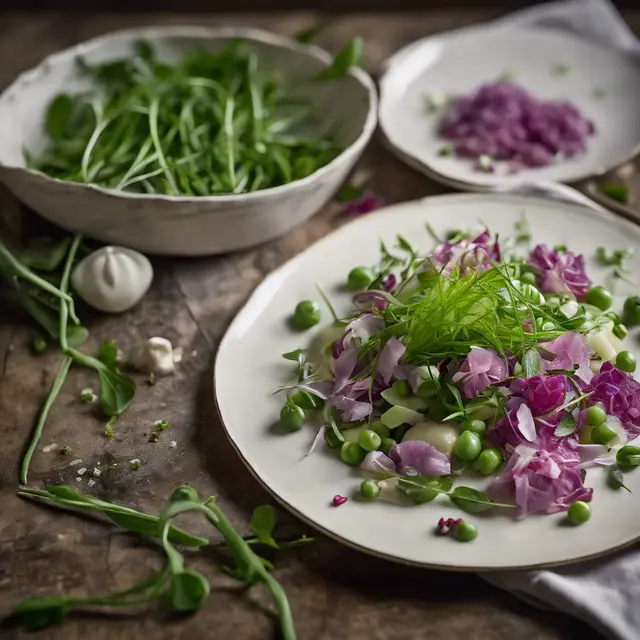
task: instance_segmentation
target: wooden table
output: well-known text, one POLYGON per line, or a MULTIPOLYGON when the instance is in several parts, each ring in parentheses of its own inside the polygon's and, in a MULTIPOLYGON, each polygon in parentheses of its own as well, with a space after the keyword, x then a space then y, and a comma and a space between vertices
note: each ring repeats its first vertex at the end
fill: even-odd
MULTIPOLYGON (((84 370, 74 368, 52 412, 32 467, 31 480, 35 485, 47 480, 81 487, 97 496, 150 512, 159 512, 173 487, 189 481, 202 494, 214 494, 235 525, 245 533, 251 510, 271 499, 246 470, 226 440, 213 405, 212 363, 216 347, 231 318, 267 273, 345 220, 338 205, 332 204, 310 222, 277 241, 236 255, 192 260, 155 260, 156 277, 150 293, 133 311, 122 316, 89 317, 92 349, 103 339, 116 338, 122 346, 159 334, 184 348, 185 358, 176 375, 151 386, 141 384, 133 407, 115 424, 115 440, 103 437, 105 424, 93 407, 80 404, 79 391, 94 382, 84 370), (118 466, 102 474, 96 486, 88 490, 86 476, 80 484, 69 459, 82 459, 84 468, 118 466), (156 419, 168 420, 172 426, 155 444, 147 438, 156 419), (73 448, 71 458, 41 451, 49 443, 73 448), (132 472, 128 460, 140 458, 141 469, 132 472)), ((535 610, 474 576, 406 568, 362 555, 319 535, 313 545, 279 555, 275 574, 288 591, 301 639, 488 640, 517 636, 520 640, 598 637, 581 623, 559 614, 535 610)), ((40 357, 33 356, 28 345, 36 333, 22 317, 3 309, 0 322, 0 616, 27 595, 69 593, 95 595, 127 587, 161 561, 158 551, 118 532, 100 521, 69 515, 17 499, 17 465, 38 410, 62 359, 55 349, 40 357)), ((78 617, 34 637, 69 640, 206 638, 261 639, 274 637, 270 598, 260 587, 241 592, 203 553, 190 555, 189 563, 210 577, 214 593, 200 614, 180 621, 155 612, 99 618, 78 617)), ((107 30, 147 23, 248 24, 291 34, 313 22, 311 14, 289 14, 252 17, 153 15, 60 15, 30 16, 10 14, 0 18, 0 87, 47 54, 107 30)), ((339 18, 318 43, 334 51, 356 33, 366 38, 369 69, 375 70, 381 61, 400 46, 420 36, 490 18, 492 11, 447 10, 413 15, 359 15, 339 18)), ((373 141, 359 167, 372 172, 375 189, 392 203, 439 192, 443 189, 400 163, 373 141)), ((32 234, 37 222, 5 192, 1 196, 2 236, 32 234)), ((284 534, 303 533, 304 526, 282 513, 284 534)), ((0 627, 0 638, 26 637, 14 627, 0 627)), ((640 12, 627 16, 632 26, 640 27, 640 12)))

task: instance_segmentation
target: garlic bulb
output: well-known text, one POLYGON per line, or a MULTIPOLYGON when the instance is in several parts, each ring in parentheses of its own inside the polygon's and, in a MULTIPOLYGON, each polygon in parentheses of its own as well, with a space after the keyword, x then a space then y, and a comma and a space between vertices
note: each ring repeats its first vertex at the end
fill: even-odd
POLYGON ((152 266, 145 256, 133 250, 115 246, 107 246, 99 249, 83 259, 75 268, 71 277, 72 287, 85 302, 98 310, 110 313, 119 313, 129 309, 139 302, 148 290, 153 278, 152 266))
POLYGON ((172 374, 175 370, 175 363, 180 361, 182 352, 181 349, 174 350, 170 341, 161 337, 153 337, 132 347, 128 352, 125 359, 127 364, 143 372, 156 375, 163 376, 172 374))

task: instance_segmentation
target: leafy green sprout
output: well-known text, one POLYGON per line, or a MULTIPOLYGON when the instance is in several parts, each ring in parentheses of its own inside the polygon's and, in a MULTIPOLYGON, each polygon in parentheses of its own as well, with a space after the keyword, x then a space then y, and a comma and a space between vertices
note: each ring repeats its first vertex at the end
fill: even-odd
POLYGON ((296 634, 290 607, 285 593, 280 584, 269 572, 270 563, 255 553, 252 548, 255 544, 263 544, 277 549, 306 543, 312 540, 305 537, 280 545, 274 539, 273 532, 277 522, 275 510, 269 504, 257 508, 251 519, 251 528, 256 537, 245 539, 234 529, 212 498, 202 502, 193 488, 188 486, 178 487, 173 493, 167 505, 159 517, 151 516, 79 493, 70 487, 60 486, 49 486, 47 491, 24 488, 19 495, 72 509, 95 512, 107 517, 118 526, 128 531, 145 534, 159 539, 166 554, 166 564, 149 578, 124 591, 96 598, 81 598, 61 596, 27 598, 14 609, 12 616, 25 627, 33 629, 45 627, 62 620, 75 610, 90 606, 125 607, 148 603, 161 597, 167 600, 172 611, 195 612, 210 595, 210 584, 204 575, 185 567, 185 559, 173 544, 191 547, 202 547, 210 544, 207 539, 191 535, 174 526, 173 522, 178 515, 191 511, 201 513, 222 535, 226 549, 236 565, 227 571, 231 576, 250 585, 258 581, 264 583, 271 592, 277 607, 282 635, 285 640, 296 640, 296 634))
POLYGON ((280 73, 260 70, 257 53, 246 43, 238 40, 216 54, 202 50, 188 53, 174 66, 158 60, 149 43, 139 42, 134 56, 96 65, 79 60, 80 69, 95 85, 92 90, 76 95, 60 94, 50 104, 47 116, 47 129, 52 143, 39 157, 28 154, 28 165, 61 180, 94 184, 111 189, 153 194, 196 196, 246 193, 279 186, 305 177, 332 161, 342 150, 323 130, 325 125, 307 97, 312 84, 342 77, 354 66, 362 63, 363 41, 357 37, 335 56, 333 63, 307 82, 295 87, 287 85, 280 73))

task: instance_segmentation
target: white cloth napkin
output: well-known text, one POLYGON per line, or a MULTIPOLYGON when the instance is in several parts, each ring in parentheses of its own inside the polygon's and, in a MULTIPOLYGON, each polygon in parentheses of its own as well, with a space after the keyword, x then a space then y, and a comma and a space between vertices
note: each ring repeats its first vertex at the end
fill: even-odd
MULTIPOLYGON (((542 608, 561 610, 584 621, 608 638, 616 640, 640 640, 640 548, 636 546, 604 558, 550 570, 487 573, 481 576, 496 586, 509 590, 522 599, 542 608)), ((607 46, 618 48, 632 55, 640 55, 640 44, 609 0, 564 0, 525 9, 495 21, 498 26, 522 25, 566 30, 607 46)), ((577 201, 593 208, 601 208, 575 189, 560 184, 539 184, 523 185, 521 190, 577 201)))

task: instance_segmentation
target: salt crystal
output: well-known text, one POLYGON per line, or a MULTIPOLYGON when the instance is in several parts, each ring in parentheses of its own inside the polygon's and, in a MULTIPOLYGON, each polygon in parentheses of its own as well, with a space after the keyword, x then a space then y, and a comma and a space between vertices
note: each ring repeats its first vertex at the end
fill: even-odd
POLYGON ((77 474, 80 476, 84 475, 87 471, 87 468, 83 467, 79 469, 78 468, 77 474))
POLYGON ((94 468, 92 473, 94 477, 99 477, 101 474, 101 470, 97 468, 94 468))
POLYGON ((41 450, 45 453, 48 453, 56 450, 58 446, 56 443, 52 443, 52 444, 46 446, 41 450))
POLYGON ((70 466, 76 466, 82 463, 82 460, 80 459, 76 459, 70 462, 70 466))
POLYGON ((92 487, 96 485, 96 481, 92 479, 91 478, 88 482, 88 487, 92 487))
POLYGON ((175 448, 177 446, 177 442, 175 441, 171 441, 169 444, 169 445, 171 448, 175 448))

